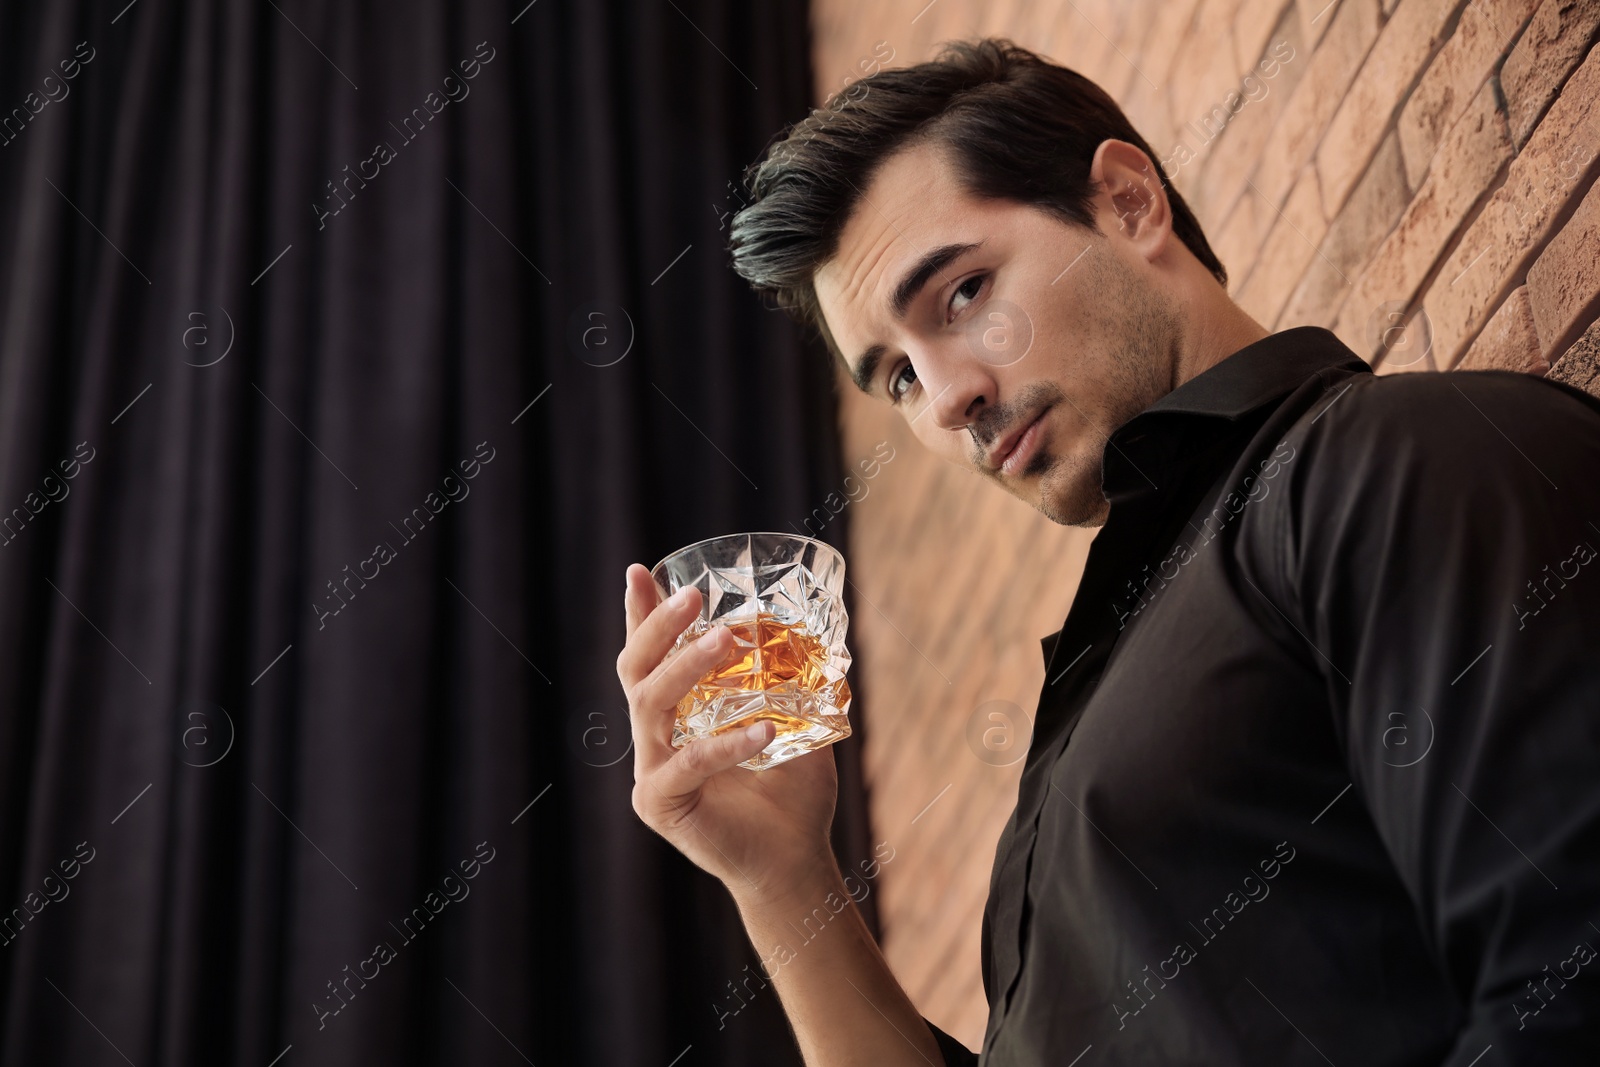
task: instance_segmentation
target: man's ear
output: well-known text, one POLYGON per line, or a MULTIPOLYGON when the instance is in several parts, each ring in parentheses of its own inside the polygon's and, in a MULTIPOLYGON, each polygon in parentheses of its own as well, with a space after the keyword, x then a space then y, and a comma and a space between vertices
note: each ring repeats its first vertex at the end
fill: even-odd
POLYGON ((1134 243, 1147 258, 1152 260, 1164 250, 1172 228, 1171 210, 1164 186, 1154 165, 1145 153, 1131 143, 1109 138, 1098 146, 1091 165, 1090 177, 1098 191, 1095 198, 1097 214, 1108 216, 1103 222, 1115 222, 1114 229, 1134 243))

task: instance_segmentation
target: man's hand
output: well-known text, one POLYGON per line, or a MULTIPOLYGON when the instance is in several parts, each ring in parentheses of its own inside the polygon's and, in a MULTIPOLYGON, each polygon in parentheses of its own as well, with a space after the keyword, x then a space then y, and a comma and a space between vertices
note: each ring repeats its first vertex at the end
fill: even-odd
POLYGON ((828 835, 837 797, 837 777, 832 749, 815 752, 757 772, 736 766, 767 746, 776 727, 769 721, 703 739, 676 750, 670 746, 677 704, 696 682, 734 655, 732 635, 722 626, 713 627, 700 641, 672 650, 680 634, 699 616, 701 594, 691 587, 663 602, 650 573, 640 564, 627 568, 625 603, 627 641, 617 660, 617 673, 628 698, 635 755, 634 809, 643 821, 704 870, 723 881, 737 899, 759 900, 781 895, 794 884, 834 865, 828 835))
POLYGON ((701 596, 695 588, 663 603, 648 570, 636 563, 627 568, 625 603, 627 638, 616 667, 629 702, 635 755, 634 809, 644 822, 730 889, 768 977, 776 985, 806 1063, 813 1067, 863 1064, 878 1067, 931 1067, 941 1059, 933 1034, 894 978, 846 888, 827 838, 839 789, 831 747, 755 773, 737 766, 770 743, 775 726, 763 720, 750 735, 743 729, 691 742, 677 751, 670 745, 677 705, 697 681, 736 655, 731 634, 717 625, 703 641, 672 650, 678 638, 698 616, 701 596), (796 928, 826 907, 822 915, 838 914, 813 940, 791 946, 796 928))

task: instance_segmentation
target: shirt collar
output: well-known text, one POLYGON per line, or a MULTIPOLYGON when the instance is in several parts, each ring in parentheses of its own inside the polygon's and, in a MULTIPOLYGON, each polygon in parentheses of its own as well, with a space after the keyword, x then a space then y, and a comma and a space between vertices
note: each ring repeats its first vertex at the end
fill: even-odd
POLYGON ((1192 465, 1204 446, 1224 436, 1244 418, 1285 398, 1306 380, 1329 369, 1371 373, 1371 367, 1324 327, 1302 326, 1275 333, 1247 345, 1157 400, 1110 435, 1103 456, 1102 480, 1106 493, 1115 502, 1119 495, 1138 494, 1165 484, 1192 465))

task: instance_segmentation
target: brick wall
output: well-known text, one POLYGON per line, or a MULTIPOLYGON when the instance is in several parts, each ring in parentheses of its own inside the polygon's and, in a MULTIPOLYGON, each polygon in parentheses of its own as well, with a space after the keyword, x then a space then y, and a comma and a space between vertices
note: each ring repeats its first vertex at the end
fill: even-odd
MULTIPOLYGON (((817 102, 891 52, 890 66, 919 62, 949 38, 1001 34, 1082 72, 1109 90, 1161 157, 1229 271, 1232 295, 1266 326, 1327 325, 1382 373, 1496 367, 1549 375, 1600 393, 1600 187, 1600 55, 1590 52, 1600 26, 1600 0, 933 0, 814 0, 817 102)), ((986 1018, 978 966, 979 921, 996 839, 1013 802, 1027 725, 1044 673, 1037 639, 1061 625, 1084 562, 1089 535, 1057 527, 968 474, 928 457, 890 410, 841 388, 846 456, 852 464, 893 456, 855 486, 849 559, 860 602, 853 622, 864 711, 870 716, 866 756, 877 834, 898 850, 877 883, 887 957, 923 1013, 976 1048, 986 1018)))

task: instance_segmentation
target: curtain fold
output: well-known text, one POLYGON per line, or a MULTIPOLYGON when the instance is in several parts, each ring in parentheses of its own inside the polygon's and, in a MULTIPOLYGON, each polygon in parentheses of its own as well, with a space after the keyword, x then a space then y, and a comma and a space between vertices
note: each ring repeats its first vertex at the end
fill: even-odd
MULTIPOLYGON (((623 567, 721 531, 797 528, 840 480, 831 367, 731 273, 723 246, 741 169, 811 101, 805 4, 632 0, 325 6, 302 0, 0 4, 0 894, 0 1063, 11 1064, 725 1064, 798 1062, 772 988, 732 999, 756 961, 725 891, 641 825, 632 811, 629 725, 617 677, 623 567)), ((835 749, 842 784, 835 843, 845 864, 869 856, 857 696, 857 737, 835 749)))

